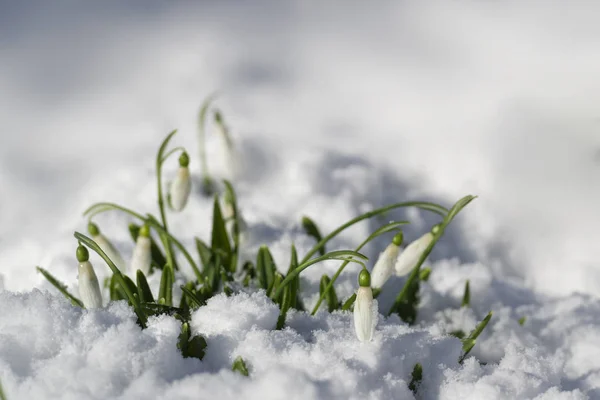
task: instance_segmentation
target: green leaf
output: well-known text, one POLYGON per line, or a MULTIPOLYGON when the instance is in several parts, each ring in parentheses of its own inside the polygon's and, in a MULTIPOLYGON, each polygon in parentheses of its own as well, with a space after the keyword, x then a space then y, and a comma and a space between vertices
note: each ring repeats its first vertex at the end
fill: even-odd
POLYGON ((110 279, 110 284, 109 288, 110 300, 113 301, 126 300, 127 296, 125 292, 120 286, 115 275, 113 274, 110 279))
POLYGON ((146 328, 147 319, 146 315, 141 307, 141 304, 137 296, 137 290, 132 291, 125 278, 126 278, 112 261, 96 243, 90 238, 76 231, 73 236, 80 242, 96 252, 107 264, 115 276, 117 282, 125 292, 126 295, 130 303, 132 304, 138 318, 138 322, 142 328, 146 328))
MULTIPOLYGON (((151 243, 151 255, 153 269, 154 268, 162 269, 166 263, 166 259, 165 257, 152 236, 150 237, 151 243)), ((142 226, 132 223, 128 225, 130 236, 135 244, 139 235, 139 231, 142 226)))
POLYGON ((257 254, 256 269, 258 277, 260 287, 266 290, 270 288, 273 282, 274 276, 276 271, 276 267, 271 254, 267 246, 262 245, 257 254))
POLYGON ((194 291, 185 285, 181 285, 180 287, 183 293, 183 295, 188 301, 188 303, 192 309, 196 309, 200 307, 204 304, 204 301, 200 298, 197 295, 194 291))
POLYGON ((281 304, 280 313, 276 325, 276 329, 279 330, 283 329, 288 311, 291 306, 292 300, 292 285, 288 285, 283 292, 283 296, 281 304))
POLYGON ((278 272, 275 272, 274 276, 273 281, 267 292, 269 296, 276 304, 280 304, 282 297, 278 297, 274 295, 276 291, 280 285, 283 280, 283 276, 278 272))
POLYGON ((7 398, 4 392, 4 391, 1 381, 0 384, 0 400, 7 400, 7 398))
POLYGON ((181 352, 183 357, 186 358, 193 357, 202 360, 205 354, 205 350, 207 346, 206 340, 201 336, 197 335, 192 337, 188 321, 182 324, 181 332, 178 338, 178 342, 177 347, 181 352))
POLYGON ((526 321, 526 317, 524 316, 522 317, 518 320, 519 325, 523 326, 524 325, 526 321))
POLYGON ((459 363, 462 363, 466 358, 469 353, 475 345, 477 339, 492 318, 492 312, 490 311, 487 315, 475 328, 468 337, 462 340, 463 346, 463 355, 459 359, 459 363))
POLYGON ((245 361, 240 357, 242 356, 238 356, 234 361, 232 365, 232 371, 237 372, 244 376, 249 376, 249 372, 246 365, 245 361))
POLYGON ((196 245, 197 249, 201 262, 203 266, 203 272, 206 273, 206 270, 208 265, 211 258, 212 253, 211 250, 205 242, 198 238, 195 238, 196 245))
MULTIPOLYGON (((290 307, 299 310, 303 309, 300 298, 300 278, 298 274, 291 282, 289 286, 290 286, 290 307)), ((288 274, 292 273, 298 266, 298 259, 297 252, 295 247, 292 243, 290 265, 287 273, 288 274)))
POLYGON ((84 308, 83 302, 68 292, 66 285, 54 277, 51 273, 44 269, 38 266, 36 267, 37 271, 41 273, 43 276, 69 300, 70 300, 72 304, 79 307, 84 308))
POLYGON ((464 292, 461 304, 461 307, 468 307, 470 304, 470 287, 469 280, 467 280, 465 284, 464 292))
POLYGON ((225 190, 224 196, 224 200, 230 204, 233 210, 232 237, 233 243, 233 247, 230 268, 231 273, 235 273, 237 269, 237 263, 239 255, 240 237, 240 217, 238 213, 237 197, 234 189, 232 184, 228 180, 224 180, 225 190))
POLYGON ((423 371, 422 366, 420 363, 416 363, 414 367, 411 376, 411 380, 409 385, 409 389, 416 395, 422 380, 422 375, 423 371))
MULTIPOLYGON (((331 313, 339 307, 339 303, 336 292, 335 293, 335 288, 332 287, 328 292, 326 296, 328 307, 328 311, 331 313)), ((320 294, 323 295, 327 286, 328 286, 331 280, 328 275, 324 274, 321 279, 320 284, 320 294)))
MULTIPOLYGON (((313 237, 318 244, 322 240, 322 236, 317 226, 314 221, 307 216, 302 216, 302 226, 305 231, 309 236, 313 237)), ((325 245, 322 245, 319 250, 320 254, 323 255, 326 253, 325 249, 325 245)))
POLYGON ((167 264, 163 269, 161 277, 159 292, 158 299, 165 299, 165 305, 172 306, 172 292, 173 280, 174 274, 171 265, 167 264))
POLYGON ((213 210, 213 219, 212 232, 211 245, 213 253, 218 252, 221 256, 223 265, 231 265, 231 259, 232 251, 226 228, 225 221, 224 221, 219 203, 218 196, 215 196, 213 210))
POLYGON ((341 309, 344 311, 349 311, 352 307, 356 299, 356 293, 353 293, 344 303, 341 309))
POLYGON ((138 270, 136 274, 137 289, 138 295, 142 303, 154 302, 154 299, 146 278, 142 271, 138 270))
POLYGON ((449 335, 453 336, 459 339, 464 339, 466 335, 466 333, 462 330, 456 330, 451 332, 450 331, 449 335))

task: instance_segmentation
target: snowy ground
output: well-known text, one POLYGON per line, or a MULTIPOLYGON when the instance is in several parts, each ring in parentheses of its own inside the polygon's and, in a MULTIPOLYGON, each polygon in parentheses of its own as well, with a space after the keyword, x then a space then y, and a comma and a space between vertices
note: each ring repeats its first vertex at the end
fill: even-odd
MULTIPOLYGON (((9 398, 129 399, 142 398, 370 399, 413 398, 406 385, 415 362, 424 364, 421 399, 600 399, 600 271, 596 205, 600 203, 600 127, 597 109, 600 98, 598 5, 500 2, 463 6, 455 2, 420 5, 382 3, 379 7, 316 2, 174 5, 167 7, 156 1, 140 6, 19 5, 0 3, 0 246, 4 292, 0 292, 0 377, 9 398), (423 301, 417 330, 381 316, 374 342, 361 346, 354 337, 351 314, 291 315, 290 329, 272 332, 278 309, 261 295, 216 298, 194 315, 193 330, 206 336, 209 350, 203 362, 182 358, 175 347, 179 325, 169 317, 156 320, 142 333, 135 324, 132 311, 117 303, 92 313, 71 307, 34 270, 42 265, 76 290, 73 230, 86 231, 82 211, 94 201, 114 201, 145 212, 156 212, 153 158, 159 142, 172 128, 180 128, 176 141, 191 150, 193 171, 197 172, 195 125, 199 102, 215 89, 247 168, 236 186, 251 235, 248 252, 266 242, 280 265, 286 265, 292 241, 302 254, 312 245, 298 227, 301 215, 311 215, 325 232, 370 208, 401 200, 424 199, 450 205, 466 193, 480 196, 456 220, 431 256, 432 277, 422 290, 423 301), (468 360, 459 366, 460 342, 442 333, 460 328, 469 330, 491 309, 495 315, 468 360), (228 372, 236 355, 242 355, 251 365, 251 379, 228 372), (471 280, 473 309, 458 310, 465 280, 471 280), (526 315, 524 327, 516 321, 526 315)), ((194 236, 209 237, 210 202, 196 194, 183 214, 170 216, 173 231, 192 247, 194 236)), ((98 220, 128 258, 132 251, 124 217, 110 213, 98 220)), ((382 221, 371 221, 351 230, 334 243, 338 248, 353 248, 382 221)), ((407 238, 413 240, 435 221, 428 215, 408 212, 407 238)), ((326 263, 303 273, 309 297, 323 271, 331 274, 339 264, 326 263)), ((209 136, 210 167, 218 175, 222 169, 217 137, 209 136)), ((356 266, 341 278, 339 293, 347 297, 355 288, 356 266)), ((375 258, 386 244, 381 240, 364 251, 375 258)))

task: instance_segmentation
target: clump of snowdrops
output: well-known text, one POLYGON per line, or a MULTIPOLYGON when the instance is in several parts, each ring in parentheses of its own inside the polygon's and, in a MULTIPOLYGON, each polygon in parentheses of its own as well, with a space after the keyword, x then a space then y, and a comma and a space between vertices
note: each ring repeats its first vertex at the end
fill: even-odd
MULTIPOLYGON (((228 296, 244 288, 262 289, 281 311, 274 329, 281 329, 285 326, 287 313, 291 309, 308 312, 302 303, 300 275, 304 270, 326 260, 340 260, 341 265, 333 276, 323 275, 320 285, 320 297, 310 313, 314 315, 321 307, 329 312, 344 310, 353 313, 357 343, 371 341, 375 332, 378 313, 397 314, 405 323, 414 324, 418 313, 420 282, 428 279, 431 269, 421 267, 457 214, 476 197, 468 195, 462 198, 449 208, 431 202, 411 201, 391 204, 360 215, 323 236, 315 222, 307 216, 300 223, 307 234, 315 239, 315 245, 301 257, 292 243, 286 274, 276 266, 268 246, 261 246, 254 259, 240 260, 240 239, 245 226, 238 207, 236 193, 230 181, 224 180, 220 191, 217 183, 209 174, 204 144, 206 119, 214 97, 210 97, 201 108, 199 115, 199 156, 202 173, 202 191, 205 196, 214 196, 210 244, 195 237, 196 255, 192 255, 169 230, 166 208, 183 213, 191 193, 190 160, 188 152, 182 147, 168 148, 177 131, 170 132, 160 145, 155 162, 159 216, 139 212, 114 203, 102 202, 94 204, 83 213, 88 219, 88 235, 78 232, 73 233, 77 243, 75 252, 79 273, 79 298, 68 292, 67 287, 42 268, 37 268, 56 288, 76 306, 87 308, 100 308, 104 304, 98 279, 89 258, 89 249, 98 254, 113 273, 105 284, 109 288, 110 301, 126 300, 134 310, 140 327, 144 329, 150 316, 167 313, 182 321, 178 347, 184 357, 203 358, 208 343, 203 337, 192 332, 190 326, 191 314, 220 292, 228 296), (415 207, 438 215, 441 220, 419 238, 404 247, 404 238, 401 228, 409 221, 393 221, 379 227, 354 249, 326 251, 326 245, 343 231, 360 222, 404 207, 415 207), (137 221, 128 226, 134 248, 132 259, 127 263, 93 220, 98 214, 111 211, 125 213, 137 221), (361 264, 356 293, 341 302, 335 291, 335 282, 349 263, 361 264), (391 275, 407 277, 390 310, 380 310, 376 300, 391 275), (175 273, 178 269, 175 252, 181 253, 193 272, 195 277, 179 286, 182 293, 179 303, 174 304, 173 289, 176 279, 175 273), (368 272, 368 258, 359 252, 367 243, 383 235, 390 235, 392 239, 368 272), (169 186, 163 184, 163 165, 178 154, 178 169, 169 186), (151 292, 147 277, 151 274, 161 274, 158 293, 151 292)), ((229 165, 230 176, 234 176, 237 169, 235 151, 229 131, 220 112, 214 111, 214 122, 223 140, 223 154, 229 165)), ((468 336, 463 332, 450 332, 464 342, 461 363, 473 347, 478 336, 491 318, 491 312, 468 336)), ((418 363, 412 373, 410 387, 415 392, 422 378, 422 367, 418 363)), ((238 356, 232 366, 233 370, 247 376, 249 371, 245 361, 238 356)), ((468 306, 470 300, 469 283, 466 282, 462 306, 468 306)))

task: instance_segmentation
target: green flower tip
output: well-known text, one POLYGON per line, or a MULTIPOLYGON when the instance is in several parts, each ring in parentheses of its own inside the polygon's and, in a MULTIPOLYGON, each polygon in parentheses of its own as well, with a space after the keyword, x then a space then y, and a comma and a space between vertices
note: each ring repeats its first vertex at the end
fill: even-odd
POLYGON ((402 244, 403 240, 403 234, 401 230, 400 232, 395 235, 392 240, 392 243, 397 246, 399 246, 402 244))
POLYGON ((441 228, 441 224, 437 224, 432 227, 431 232, 433 235, 437 235, 440 232, 441 228))
POLYGON ((139 232, 139 236, 146 237, 150 237, 150 230, 149 226, 145 224, 141 227, 139 232))
POLYGON ((189 154, 188 156, 187 152, 184 152, 180 155, 179 160, 179 165, 182 167, 188 167, 189 163, 189 154))
POLYGON ((360 272, 358 280, 359 286, 364 287, 370 287, 371 285, 371 280, 369 272, 365 269, 364 269, 360 272))
POLYGON ((100 231, 98 227, 95 223, 91 222, 88 225, 88 231, 91 236, 96 236, 100 234, 100 231))
POLYGON ((85 262, 89 260, 89 253, 87 249, 87 248, 82 245, 79 245, 77 248, 76 253, 76 257, 79 263, 80 262, 85 262))

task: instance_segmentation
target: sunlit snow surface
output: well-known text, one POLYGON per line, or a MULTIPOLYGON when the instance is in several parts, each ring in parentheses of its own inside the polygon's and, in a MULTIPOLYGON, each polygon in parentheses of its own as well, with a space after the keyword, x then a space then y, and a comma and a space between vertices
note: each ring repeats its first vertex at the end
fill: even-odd
MULTIPOLYGON (((206 399, 411 399, 407 384, 416 361, 425 367, 420 399, 600 399, 600 274, 599 217, 595 207, 600 203, 600 56, 599 6, 584 2, 519 4, 507 2, 352 5, 343 2, 182 3, 147 2, 137 6, 40 2, 0 3, 0 267, 4 289, 0 294, 0 377, 9 399, 134 399, 139 398, 206 399), (290 314, 287 330, 274 331, 277 308, 260 293, 215 298, 193 316, 192 330, 205 336, 208 344, 205 360, 183 359, 175 347, 180 325, 170 318, 154 319, 147 330, 139 331, 131 310, 118 302, 90 312, 72 307, 35 271, 36 264, 48 269, 77 293, 74 230, 85 232, 84 208, 98 201, 113 201, 143 212, 157 213, 154 159, 160 141, 172 129, 179 128, 175 142, 190 149, 192 171, 198 177, 196 121, 200 101, 214 90, 242 156, 243 173, 235 183, 249 230, 245 253, 252 256, 260 244, 268 244, 284 273, 292 242, 302 255, 313 245, 298 226, 302 215, 310 215, 326 233, 357 214, 387 203, 415 199, 432 200, 448 206, 466 193, 479 196, 452 225, 431 256, 431 281, 422 287, 422 304, 416 329, 381 315, 373 342, 361 345, 354 336, 351 313, 290 314), (460 341, 443 334, 456 329, 469 330, 492 309, 495 315, 472 352, 472 357, 459 366, 460 341), (239 354, 250 364, 251 379, 228 371, 239 354), (470 278, 473 309, 459 309, 464 283, 470 278)), ((210 237, 211 201, 201 196, 197 190, 183 213, 168 215, 172 230, 192 250, 194 236, 210 237)), ((109 212, 96 220, 128 259, 132 252, 125 216, 109 212)), ((301 275, 306 304, 313 305, 322 273, 332 274, 339 264, 331 262, 309 268, 301 275)), ((335 240, 329 248, 354 248, 386 218, 360 224, 335 240)), ((437 221, 432 215, 410 211, 386 216, 411 220, 405 236, 412 241, 437 221)), ((222 176, 221 142, 211 129, 208 139, 210 166, 216 177, 222 176)), ((355 290, 358 267, 350 265, 339 281, 338 294, 343 299, 355 290)), ((390 281, 379 300, 385 314, 402 281, 390 281)), ((367 256, 376 257, 390 238, 385 238, 364 249, 367 256)), ((100 261, 92 258, 101 279, 109 273, 100 261)), ((175 160, 164 169, 167 180, 175 173, 175 160)))

